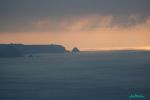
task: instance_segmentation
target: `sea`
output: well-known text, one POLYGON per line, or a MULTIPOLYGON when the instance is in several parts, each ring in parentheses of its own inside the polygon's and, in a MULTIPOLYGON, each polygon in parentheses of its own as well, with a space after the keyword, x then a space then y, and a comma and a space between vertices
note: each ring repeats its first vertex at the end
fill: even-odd
POLYGON ((0 100, 150 100, 150 51, 99 51, 95 52, 86 52, 74 53, 52 54, 33 54, 33 56, 29 56, 12 58, 0 58, 0 100), (137 96, 143 96, 143 98, 138 98, 137 96), (131 95, 136 97, 130 98, 131 95))

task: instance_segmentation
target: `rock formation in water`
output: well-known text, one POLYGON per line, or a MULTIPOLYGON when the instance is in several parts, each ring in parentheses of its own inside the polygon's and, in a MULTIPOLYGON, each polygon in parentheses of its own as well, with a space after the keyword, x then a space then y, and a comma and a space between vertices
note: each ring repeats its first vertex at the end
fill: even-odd
POLYGON ((73 48, 71 52, 74 53, 79 53, 81 51, 79 49, 75 47, 76 48, 73 48))

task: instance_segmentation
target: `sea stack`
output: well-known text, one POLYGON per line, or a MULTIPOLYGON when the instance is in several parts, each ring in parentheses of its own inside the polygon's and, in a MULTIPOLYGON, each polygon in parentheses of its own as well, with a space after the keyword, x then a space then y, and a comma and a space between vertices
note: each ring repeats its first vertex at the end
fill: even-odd
POLYGON ((76 48, 73 48, 71 52, 74 53, 79 53, 81 51, 79 49, 75 47, 76 48))

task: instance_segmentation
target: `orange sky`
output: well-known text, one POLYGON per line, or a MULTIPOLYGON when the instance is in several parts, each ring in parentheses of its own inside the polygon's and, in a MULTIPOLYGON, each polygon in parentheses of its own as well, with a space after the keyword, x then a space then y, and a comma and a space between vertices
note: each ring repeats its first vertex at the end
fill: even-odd
MULTIPOLYGON (((70 50, 71 48, 76 47, 80 48, 82 50, 87 50, 94 49, 92 50, 104 49, 108 49, 135 48, 141 48, 150 49, 150 18, 147 19, 144 23, 140 23, 134 26, 130 27, 123 27, 115 25, 111 27, 108 25, 112 22, 111 16, 107 16, 107 17, 100 18, 99 23, 98 21, 99 26, 97 28, 93 29, 83 29, 95 21, 94 18, 78 18, 77 20, 69 22, 63 21, 65 22, 60 23, 61 27, 62 27, 68 31, 61 31, 55 32, 51 31, 41 32, 21 32, 1 33, 0 36, 0 43, 14 43, 33 44, 52 44, 50 43, 64 45, 66 48, 70 50)), ((43 28, 47 29, 47 27, 49 23, 44 23, 44 20, 42 24, 41 23, 41 22, 36 25, 37 27, 35 28, 43 28)))

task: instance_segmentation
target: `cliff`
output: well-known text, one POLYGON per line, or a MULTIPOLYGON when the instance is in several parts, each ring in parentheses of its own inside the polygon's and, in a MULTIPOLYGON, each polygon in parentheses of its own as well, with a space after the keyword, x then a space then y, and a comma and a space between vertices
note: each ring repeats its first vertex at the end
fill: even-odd
POLYGON ((0 45, 0 57, 23 57, 23 53, 14 47, 15 46, 9 45, 0 45))
POLYGON ((53 45, 55 44, 47 45, 31 45, 15 44, 0 44, 0 57, 19 57, 24 55, 22 54, 26 54, 41 53, 65 53, 67 52, 65 48, 66 47, 64 47, 60 45, 53 45))

